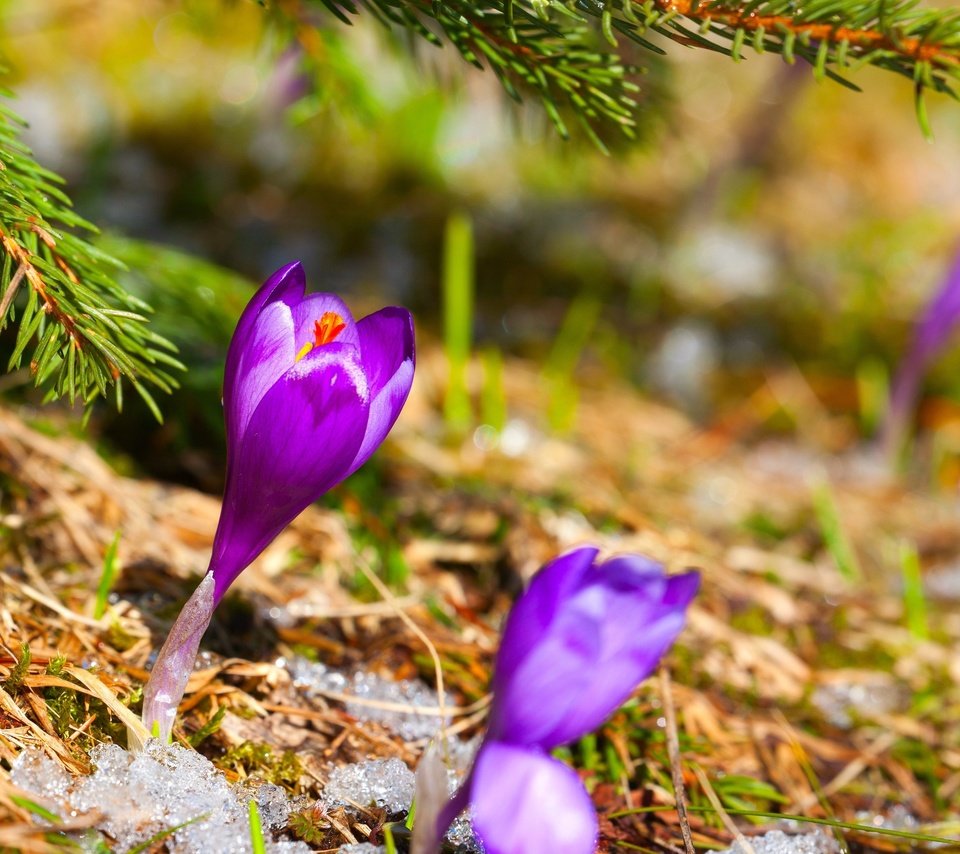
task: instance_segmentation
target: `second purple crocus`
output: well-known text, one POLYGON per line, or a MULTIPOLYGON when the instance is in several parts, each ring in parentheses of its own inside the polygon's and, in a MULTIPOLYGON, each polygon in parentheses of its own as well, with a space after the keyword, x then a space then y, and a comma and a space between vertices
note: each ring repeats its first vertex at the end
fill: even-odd
POLYGON ((916 324, 908 352, 901 362, 893 383, 888 409, 882 429, 881 441, 888 458, 893 459, 900 453, 914 410, 924 376, 931 363, 946 348, 960 321, 960 251, 957 251, 944 279, 924 310, 916 324))
POLYGON ((597 562, 598 549, 584 546, 549 562, 535 577, 508 617, 495 664, 490 725, 469 777, 442 812, 437 827, 438 839, 457 815, 469 804, 474 828, 488 854, 536 854, 547 851, 581 854, 593 853, 598 833, 597 817, 590 798, 574 770, 550 756, 549 751, 593 731, 627 699, 635 687, 653 671, 684 625, 687 607, 697 592, 700 576, 695 572, 666 577, 662 565, 638 555, 628 554, 597 562))
POLYGON ((360 467, 383 441, 398 416, 411 387, 414 371, 414 332, 411 314, 403 308, 385 308, 356 322, 341 299, 329 293, 305 294, 305 275, 298 261, 276 271, 253 297, 240 318, 227 354, 223 399, 227 444, 227 470, 223 504, 208 572, 180 614, 160 652, 144 692, 143 720, 147 727, 167 741, 201 640, 215 608, 232 582, 302 510, 360 467))

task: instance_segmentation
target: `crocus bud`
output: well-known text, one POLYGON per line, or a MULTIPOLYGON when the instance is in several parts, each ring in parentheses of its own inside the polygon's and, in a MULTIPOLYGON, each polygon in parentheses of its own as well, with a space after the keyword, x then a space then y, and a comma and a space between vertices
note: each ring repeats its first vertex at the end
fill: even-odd
POLYGON ((210 567, 215 583, 215 601, 219 601, 233 580, 303 509, 360 467, 381 443, 396 420, 410 390, 414 369, 414 332, 411 314, 403 308, 385 308, 355 323, 345 304, 333 294, 304 294, 305 280, 302 266, 297 261, 277 271, 257 293, 241 317, 228 351, 224 384, 224 415, 227 433, 227 474, 223 505, 210 567))
POLYGON ((444 831, 467 802, 472 807, 473 824, 488 854, 530 854, 548 850, 576 854, 592 853, 597 835, 597 819, 588 796, 572 770, 548 755, 550 750, 594 730, 626 700, 636 685, 651 673, 683 627, 686 610, 700 585, 697 572, 666 577, 660 564, 638 555, 622 555, 598 563, 596 548, 578 548, 550 562, 533 579, 508 616, 495 666, 489 730, 467 781, 441 814, 437 833, 444 831))
POLYGON ((276 271, 253 297, 240 318, 227 354, 223 401, 227 440, 227 467, 224 499, 207 576, 179 617, 159 655, 144 694, 144 723, 167 739, 199 644, 214 609, 234 580, 299 512, 360 467, 380 445, 399 415, 411 387, 414 370, 414 332, 411 314, 403 308, 385 308, 356 322, 340 298, 325 293, 305 294, 305 276, 298 261, 276 271))

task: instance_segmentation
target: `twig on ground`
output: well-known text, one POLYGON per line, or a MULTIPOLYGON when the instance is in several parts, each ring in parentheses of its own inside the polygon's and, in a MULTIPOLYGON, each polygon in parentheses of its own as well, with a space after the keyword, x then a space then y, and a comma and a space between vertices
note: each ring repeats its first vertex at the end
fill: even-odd
POLYGON ((695 854, 686 806, 686 796, 683 776, 675 710, 673 700, 669 671, 665 665, 661 665, 659 671, 663 708, 666 721, 666 737, 676 804, 682 837, 687 854, 695 854))

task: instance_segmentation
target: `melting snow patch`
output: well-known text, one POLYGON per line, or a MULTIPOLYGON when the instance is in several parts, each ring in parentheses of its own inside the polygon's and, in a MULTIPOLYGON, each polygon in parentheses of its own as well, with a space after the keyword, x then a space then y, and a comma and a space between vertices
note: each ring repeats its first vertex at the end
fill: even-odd
MULTIPOLYGON (((441 722, 440 715, 414 711, 404 711, 401 707, 436 709, 438 705, 438 694, 419 680, 394 681, 360 671, 350 676, 302 658, 295 658, 286 665, 294 683, 307 697, 331 694, 354 696, 356 701, 346 700, 345 705, 346 711, 357 720, 378 722, 408 741, 433 738, 438 732, 441 722)), ((454 699, 447 694, 445 704, 453 707, 454 699)), ((445 723, 449 724, 449 718, 445 718, 445 723)))
POLYGON ((857 717, 868 717, 892 713, 902 706, 904 701, 903 690, 893 679, 882 673, 868 673, 851 671, 848 677, 843 670, 831 674, 820 674, 824 678, 829 676, 829 680, 818 686, 812 693, 811 702, 834 726, 846 729, 853 726, 857 717))
POLYGON ((291 811, 303 808, 303 804, 290 801, 282 789, 269 783, 257 787, 228 784, 222 774, 202 755, 177 745, 164 746, 157 740, 150 740, 142 752, 132 753, 112 744, 97 745, 89 755, 96 768, 90 776, 73 777, 40 751, 24 751, 11 767, 11 782, 45 801, 52 810, 64 819, 90 813, 97 816, 95 827, 115 841, 117 850, 129 850, 179 826, 166 840, 168 851, 196 854, 245 854, 252 851, 248 820, 248 804, 251 799, 257 802, 268 851, 278 854, 298 854, 312 850, 305 843, 287 841, 271 842, 270 836, 284 829, 291 811))
MULTIPOLYGON (((839 850, 835 840, 831 837, 821 832, 816 832, 797 835, 790 835, 779 830, 775 830, 756 837, 750 837, 749 841, 756 854, 835 854, 839 850)), ((746 849, 737 843, 719 854, 747 854, 746 849)))
MULTIPOLYGON (((178 745, 164 746, 157 740, 149 740, 142 752, 133 753, 111 744, 94 746, 89 755, 96 769, 90 776, 74 777, 40 750, 23 751, 12 764, 11 781, 64 820, 89 815, 96 829, 79 840, 87 851, 106 835, 115 850, 128 851, 162 834, 166 850, 178 854, 245 854, 252 851, 248 820, 249 800, 256 800, 268 851, 274 854, 307 854, 311 849, 302 842, 270 839, 284 831, 291 813, 301 811, 308 805, 305 799, 291 801, 279 786, 232 784, 204 756, 178 745)), ((374 804, 393 815, 408 812, 415 793, 415 775, 399 758, 366 761, 334 769, 321 797, 328 807, 362 808, 374 804)), ((480 741, 476 739, 466 742, 450 738, 444 751, 451 795, 466 776, 480 741)), ((472 829, 468 813, 456 819, 445 838, 458 854, 474 854, 483 850, 472 829)), ((342 854, 379 854, 384 848, 366 842, 343 845, 342 854)), ((757 854, 781 854, 773 849, 757 854)), ((795 854, 808 854, 806 848, 795 854)))
POLYGON ((373 803, 393 814, 409 810, 414 795, 415 781, 413 772, 398 758, 365 761, 337 768, 331 774, 323 793, 324 801, 331 806, 354 806, 365 807, 373 803))

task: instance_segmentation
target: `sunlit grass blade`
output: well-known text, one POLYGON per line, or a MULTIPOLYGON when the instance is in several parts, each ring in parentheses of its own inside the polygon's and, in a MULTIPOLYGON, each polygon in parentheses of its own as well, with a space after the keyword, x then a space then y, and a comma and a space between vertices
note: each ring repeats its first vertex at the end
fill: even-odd
POLYGON ((161 842, 172 836, 180 830, 191 825, 204 820, 210 816, 210 813, 204 813, 170 828, 164 829, 138 845, 130 849, 126 854, 140 854, 152 849, 161 842))
POLYGON ((190 745, 195 748, 199 746, 202 742, 219 730, 223 719, 227 710, 227 706, 220 706, 214 715, 199 729, 188 738, 190 745))
MULTIPOLYGON (((820 779, 811 762, 806 750, 800 742, 791 733, 790 742, 791 750, 796 761, 803 773, 822 810, 829 819, 835 818, 830 801, 822 787, 820 779)), ((833 835, 836 840, 839 851, 843 854, 848 854, 849 850, 839 828, 832 827, 833 835)))
POLYGON ((250 838, 253 854, 266 854, 266 848, 259 811, 255 800, 251 799, 248 804, 248 811, 250 838))
POLYGON ((56 824, 61 823, 61 818, 56 814, 39 804, 25 797, 11 794, 10 799, 13 803, 32 814, 49 822, 56 824))
POLYGON ((387 854, 397 854, 397 846, 394 837, 391 825, 388 823, 383 825, 384 846, 386 850, 387 854))
POLYGON ((919 557, 915 544, 905 540, 900 543, 899 552, 903 591, 904 614, 907 627, 913 637, 926 640, 929 636, 926 600, 919 557))
POLYGON ((462 430, 467 428, 472 420, 470 400, 466 382, 467 364, 471 351, 474 302, 474 249, 472 223, 466 213, 456 212, 448 218, 445 233, 443 264, 443 297, 444 343, 449 368, 447 392, 444 403, 444 413, 447 424, 452 428, 462 430))
POLYGON ((100 619, 105 613, 109 595, 115 582, 118 570, 117 554, 121 533, 117 530, 104 556, 103 565, 94 603, 93 615, 95 619, 100 619))
POLYGON ((838 571, 847 582, 856 582, 862 578, 861 568, 841 522, 832 489, 825 475, 815 482, 812 489, 813 508, 816 515, 825 547, 831 556, 838 571))
POLYGON ((570 305, 553 345, 545 369, 549 389, 548 418, 551 428, 561 434, 571 429, 575 420, 579 397, 574 375, 583 351, 590 340, 602 307, 600 301, 592 294, 582 294, 570 305))

